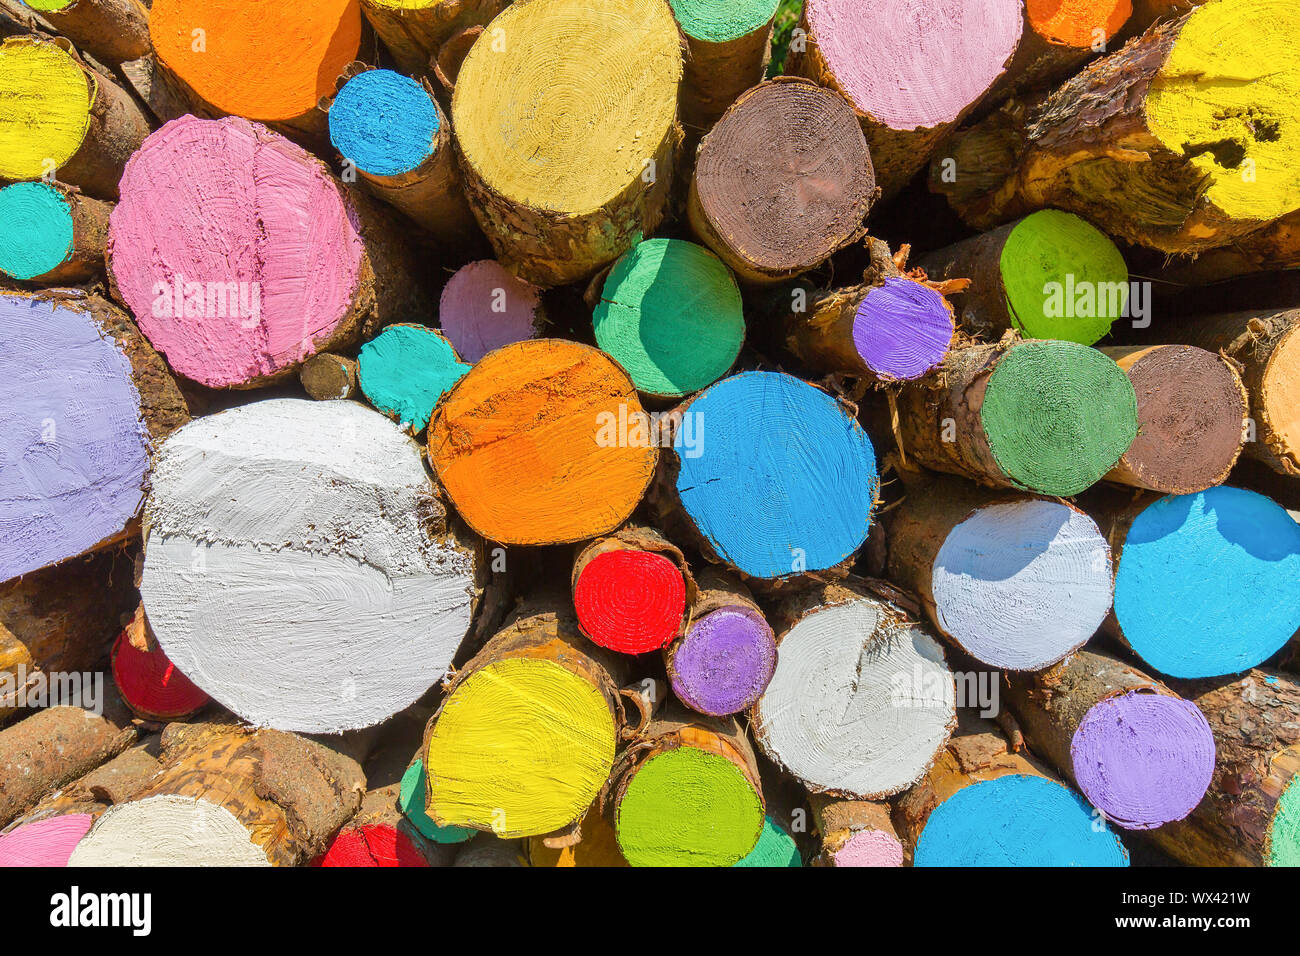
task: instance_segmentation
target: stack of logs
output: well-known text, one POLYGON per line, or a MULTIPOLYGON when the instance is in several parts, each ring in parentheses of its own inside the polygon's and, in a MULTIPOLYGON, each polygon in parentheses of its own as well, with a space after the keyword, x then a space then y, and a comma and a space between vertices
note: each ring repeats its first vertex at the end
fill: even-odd
POLYGON ((1300 10, 1292 0, 984 0, 936 5, 925 0, 154 0, 0 0, 0 816, 0 865, 709 866, 1092 865, 1300 865, 1300 293, 1277 272, 1300 268, 1300 10))

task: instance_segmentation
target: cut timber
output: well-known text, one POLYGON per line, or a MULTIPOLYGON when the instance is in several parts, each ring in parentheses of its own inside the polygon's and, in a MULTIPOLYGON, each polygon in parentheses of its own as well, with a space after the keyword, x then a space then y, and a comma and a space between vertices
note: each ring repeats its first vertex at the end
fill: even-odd
POLYGON ((462 843, 472 838, 478 831, 465 827, 436 825, 426 812, 428 779, 422 758, 418 755, 408 766, 399 783, 398 806, 402 813, 421 836, 434 843, 449 845, 462 843))
POLYGON ((499 348, 477 364, 436 407, 428 429, 428 457, 462 518, 485 539, 507 545, 571 544, 613 531, 631 515, 652 480, 659 449, 628 375, 599 349, 560 339, 537 339, 499 348))
POLYGON ((523 279, 548 288, 589 277, 655 230, 664 214, 673 176, 674 151, 681 136, 675 120, 682 60, 677 29, 668 6, 660 0, 531 0, 509 6, 474 45, 459 72, 453 102, 453 123, 472 208, 502 262, 523 279))
POLYGON ((850 412, 831 396, 792 376, 769 372, 745 372, 710 387, 673 414, 680 417, 670 470, 677 503, 712 555, 752 578, 772 580, 833 568, 850 558, 866 541, 879 486, 873 444, 850 412))
POLYGON ((1111 549, 1095 522, 1080 510, 1062 501, 991 491, 949 477, 908 483, 906 498, 888 514, 889 579, 919 595, 929 618, 939 631, 980 662, 1002 669, 1034 671, 1056 663, 1091 639, 1111 609, 1113 595, 1111 549))
POLYGON ((711 716, 727 716, 748 710, 766 689, 776 666, 776 644, 773 630, 743 583, 732 573, 710 567, 702 571, 697 581, 698 595, 689 608, 690 621, 681 635, 665 649, 665 662, 674 695, 690 709, 711 716))
POLYGON ((94 687, 83 690, 82 702, 88 706, 95 704, 102 708, 100 715, 79 706, 55 706, 36 712, 0 732, 0 828, 32 809, 42 797, 84 775, 101 764, 123 752, 136 741, 137 731, 130 721, 130 713, 111 689, 104 687, 102 695, 94 687))
POLYGON ((398 807, 399 783, 366 792, 358 812, 333 839, 317 865, 324 867, 429 867, 450 866, 455 855, 452 847, 433 843, 425 838, 402 814, 398 807))
POLYGON ((459 75, 460 69, 473 46, 484 31, 484 26, 476 24, 460 30, 450 36, 440 47, 432 64, 434 75, 440 86, 443 94, 439 100, 448 104, 454 93, 455 83, 459 75))
POLYGON ((627 654, 640 654, 658 650, 678 636, 686 620, 687 605, 695 596, 695 583, 682 552, 653 529, 630 526, 610 536, 596 540, 581 550, 574 562, 571 578, 574 605, 582 634, 604 648, 627 654))
POLYGON ((900 272, 885 242, 868 239, 870 264, 858 286, 817 292, 806 302, 798 301, 784 314, 782 331, 786 348, 809 368, 822 373, 872 377, 885 382, 917 379, 937 367, 947 354, 955 332, 953 310, 943 296, 933 288, 900 272))
POLYGON ((1209 725, 1199 709, 1153 678, 1109 655, 1083 650, 1062 663, 1037 674, 1010 674, 1004 691, 1029 748, 1063 773, 1110 822, 1129 830, 1150 830, 1187 817, 1203 798, 1215 768, 1215 742, 1209 725))
POLYGON ((614 828, 607 815, 600 813, 598 807, 593 806, 581 820, 581 839, 578 843, 560 848, 547 847, 547 838, 540 836, 530 837, 525 844, 528 863, 531 867, 562 868, 625 868, 629 865, 618 844, 614 828))
POLYGON ((777 0, 670 0, 672 12, 685 39, 685 57, 681 99, 682 122, 689 132, 698 134, 708 130, 742 93, 762 81, 771 51, 772 24, 778 5, 777 0))
POLYGON ((651 239, 641 242, 619 259, 604 281, 601 296, 592 316, 596 344, 626 370, 640 393, 656 398, 678 398, 709 386, 728 372, 736 362, 745 334, 742 298, 734 276, 724 263, 702 246, 676 239, 651 239))
POLYGON ((38 693, 43 683, 47 691, 57 678, 99 670, 105 662, 114 637, 139 600, 133 584, 132 559, 118 552, 106 551, 82 561, 70 561, 56 567, 33 572, 0 585, 0 724, 21 710, 22 698, 38 693))
POLYGON ((22 182, 0 188, 0 273, 12 279, 37 285, 68 285, 81 283, 103 274, 111 204, 82 195, 78 190, 55 183, 22 182))
POLYGON ((1132 385, 1117 364, 1093 348, 1063 341, 1028 341, 971 347, 950 352, 936 375, 904 387, 899 399, 900 443, 907 458, 935 470, 965 476, 984 484, 1068 497, 1082 492, 1110 472, 1137 436, 1137 399, 1132 385))
POLYGON ((70 293, 27 294, 0 294, 0 352, 5 366, 0 374, 0 403, 5 408, 3 448, 0 452, 0 526, 6 529, 0 548, 0 582, 127 539, 143 499, 151 446, 189 418, 186 404, 165 365, 124 314, 101 298, 70 293))
POLYGON ((0 179, 19 180, 56 176, 62 182, 79 187, 95 198, 116 199, 124 165, 149 134, 149 123, 137 103, 112 80, 83 63, 61 40, 49 41, 34 37, 11 37, 0 43, 0 179))
POLYGON ((1101 496, 1088 507, 1111 542, 1117 561, 1114 628, 1136 655, 1159 673, 1182 679, 1234 675, 1261 664, 1282 648, 1300 627, 1300 595, 1291 584, 1300 572, 1300 526, 1280 505, 1254 492, 1228 487, 1215 487, 1195 494, 1162 497, 1152 494, 1112 502, 1101 496))
POLYGON ((400 324, 387 327, 380 335, 363 345, 358 355, 358 376, 360 388, 367 400, 379 411, 398 423, 403 430, 414 436, 424 430, 436 404, 471 367, 459 361, 454 348, 439 331, 421 325, 400 324))
POLYGON ((468 629, 479 592, 477 552, 449 524, 421 462, 418 447, 382 416, 355 403, 283 399, 262 401, 199 419, 174 434, 159 450, 145 517, 145 555, 141 592, 149 623, 168 657, 202 689, 250 724, 326 734, 370 726, 406 708, 443 677, 468 629))
POLYGON ((947 2, 938 11, 930 0, 808 0, 803 11, 807 48, 786 71, 800 73, 841 94, 856 110, 867 138, 878 182, 887 198, 899 190, 922 168, 949 131, 984 97, 1010 63, 1020 41, 1023 27, 1022 0, 992 0, 979 4, 947 2))
POLYGON ((1183 16, 1210 0, 1133 0, 1133 14, 1126 28, 1125 33, 1141 32, 1160 20, 1167 20, 1183 16))
POLYGON ((904 860, 904 850, 892 824, 889 804, 867 801, 838 800, 815 794, 812 798, 813 815, 822 848, 812 865, 832 867, 902 867, 904 860))
POLYGON ((527 608, 460 670, 426 732, 424 748, 428 778, 427 813, 436 825, 469 827, 507 837, 542 835, 566 828, 581 818, 609 777, 624 719, 622 699, 609 669, 618 665, 580 634, 570 612, 527 608))
POLYGON ((62 867, 67 865, 71 853, 96 819, 110 806, 132 796, 142 788, 158 769, 158 763, 146 743, 132 747, 68 785, 50 794, 32 810, 0 833, 0 867, 62 867))
POLYGON ((1202 286, 1242 276, 1251 276, 1262 272, 1300 269, 1300 211, 1288 214, 1228 246, 1202 252, 1190 261, 1175 261, 1160 272, 1160 279, 1195 286, 1202 286))
POLYGON ((808 271, 860 237, 867 214, 879 193, 871 158, 855 114, 842 97, 799 77, 782 77, 745 91, 701 143, 689 196, 688 213, 693 230, 744 282, 775 283, 808 271))
POLYGON ((1245 436, 1244 454, 1262 461, 1276 471, 1292 477, 1300 476, 1300 335, 1295 331, 1300 325, 1300 308, 1279 312, 1248 312, 1202 318, 1180 323, 1176 334, 1180 341, 1222 354, 1238 365, 1247 392, 1250 418, 1245 436))
POLYGON ((108 255, 110 277, 144 332, 179 374, 212 388, 251 388, 287 378, 312 354, 350 345, 361 332, 412 316, 427 307, 413 281, 412 258, 395 247, 392 224, 357 193, 348 193, 317 158, 265 127, 234 117, 213 121, 186 116, 152 134, 129 164, 121 182, 123 198, 111 215, 108 255))
POLYGON ((797 868, 803 865, 800 850, 794 838, 769 815, 764 818, 763 828, 758 841, 753 850, 734 866, 743 868, 797 868))
POLYGON ((955 683, 940 644, 891 603, 876 596, 871 583, 852 579, 845 585, 823 585, 783 602, 778 614, 785 627, 778 640, 778 663, 770 684, 752 711, 754 738, 766 755, 811 791, 860 799, 879 799, 903 791, 920 779, 955 727, 955 683))
POLYGON ((358 59, 363 23, 357 0, 320 0, 305 7, 268 0, 154 0, 150 17, 150 31, 157 62, 192 100, 192 112, 212 116, 232 115, 275 124, 284 131, 319 138, 326 124, 326 115, 317 108, 320 98, 333 92, 333 84, 346 65, 358 59))
POLYGON ((756 758, 743 730, 734 719, 722 720, 687 715, 684 711, 670 710, 651 722, 642 736, 625 751, 611 785, 612 813, 619 846, 632 867, 693 866, 733 866, 754 849, 763 827, 765 811, 756 758))
MULTIPOLYGON (((1136 41, 1087 67, 1033 110, 1024 129, 1012 133, 1014 161, 1001 149, 962 149, 964 137, 987 138, 989 131, 978 126, 952 144, 957 168, 932 175, 932 187, 946 194, 966 222, 982 230, 1044 207, 1055 207, 1084 216, 1111 236, 1168 253, 1188 253, 1228 245, 1300 207, 1300 115, 1300 64, 1281 54, 1283 39, 1300 32, 1300 8, 1289 0, 1222 0, 1198 8, 1189 17, 1155 26, 1136 41), (1277 68, 1260 69, 1259 63, 1277 63, 1277 68)), ((994 126, 1005 123, 1005 116, 986 121, 994 126)))
POLYGON ((275 730, 255 730, 229 724, 169 724, 162 734, 162 769, 139 794, 106 810, 74 851, 69 862, 73 866, 301 866, 319 855, 340 827, 358 811, 365 788, 365 778, 357 762, 319 743, 275 730))
POLYGON ((1027 757, 1010 751, 1004 738, 994 731, 965 733, 952 739, 921 782, 897 801, 893 817, 899 833, 910 848, 914 866, 1128 867, 1128 853, 1119 838, 1102 822, 1083 799, 1027 757))
POLYGON ((1127 373, 1137 395, 1139 428, 1137 438, 1106 480, 1165 493, 1182 494, 1197 492, 1224 483, 1242 450, 1248 397, 1234 366, 1222 357, 1194 346, 1163 346, 1102 349, 1127 373))
POLYGON ((1175 688, 1207 717, 1217 748, 1217 764, 1207 795, 1187 819, 1150 831, 1149 838, 1164 851, 1185 864, 1199 866, 1300 866, 1300 687, 1293 676, 1254 669, 1239 679, 1175 683, 1175 688))
POLYGON ((1091 345, 1109 334, 1112 323, 1128 314, 1129 273, 1123 257, 1112 241, 1080 217, 1055 210, 1038 211, 1017 222, 958 243, 927 256, 920 263, 932 280, 970 279, 972 284, 955 298, 962 327, 973 333, 995 339, 1011 328, 1029 338, 1056 339, 1091 345))
POLYGON ((299 373, 300 381, 308 395, 315 400, 340 400, 354 397, 358 389, 358 360, 331 353, 318 353, 303 363, 299 373))
POLYGON ((418 76, 429 72, 431 59, 438 54, 441 46, 455 33, 470 26, 487 24, 508 4, 510 0, 361 0, 361 8, 366 18, 404 72, 418 76))
POLYGON ((210 700, 209 696, 194 684, 172 663, 154 637, 141 608, 115 641, 112 652, 111 666, 114 682, 123 700, 132 711, 145 720, 164 722, 186 719, 201 710, 210 700))
POLYGON ((1025 27, 1014 58, 992 95, 1021 89, 1053 86, 1073 74, 1088 60, 1106 49, 1110 42, 1125 25, 1133 10, 1130 0, 1024 0, 1025 27))
POLYGON ((461 267, 448 281, 441 294, 439 308, 439 325, 463 361, 473 364, 497 348, 540 336, 547 322, 538 288, 517 278, 494 260, 479 260, 461 267))
POLYGON ((149 32, 149 8, 140 0, 25 0, 26 4, 36 11, 58 32, 102 62, 114 65, 146 56, 152 49, 149 32))
POLYGON ((457 167, 450 125, 426 84, 385 69, 365 70, 348 78, 328 108, 329 138, 342 157, 354 166, 363 184, 377 197, 400 211, 433 236, 447 252, 458 252, 478 235, 478 228, 466 200, 457 167))

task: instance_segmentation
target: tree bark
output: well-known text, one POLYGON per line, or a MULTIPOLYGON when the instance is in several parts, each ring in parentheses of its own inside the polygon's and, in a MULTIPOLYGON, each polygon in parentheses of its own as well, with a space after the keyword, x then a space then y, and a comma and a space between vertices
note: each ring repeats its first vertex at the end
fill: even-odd
POLYGON ((1189 18, 1157 24, 1137 40, 1088 66, 1041 102, 1012 103, 995 116, 957 135, 949 150, 956 169, 937 163, 931 174, 931 188, 947 195, 954 208, 973 228, 988 229, 1041 208, 1052 207, 1083 215, 1112 237, 1173 254, 1194 253, 1235 243, 1290 210, 1280 207, 1272 215, 1234 214, 1219 207, 1207 192, 1207 181, 1230 180, 1268 132, 1254 129, 1226 138, 1223 153, 1214 153, 1217 144, 1196 148, 1185 143, 1167 144, 1148 116, 1151 93, 1163 86, 1165 72, 1189 18), (1220 159, 1219 173, 1206 173, 1194 160, 1208 152, 1220 159))
POLYGON ((162 738, 161 771, 134 797, 107 810, 73 853, 72 865, 257 865, 300 866, 320 854, 334 835, 359 809, 366 781, 357 762, 318 743, 288 733, 212 723, 167 725, 162 738))
MULTIPOLYGON (((28 574, 0 586, 0 684, 8 684, 12 694, 19 695, 42 679, 48 682, 54 675, 98 670, 105 663, 112 640, 138 600, 129 559, 116 552, 104 552, 83 561, 72 562, 28 574)), ((0 693, 0 723, 16 715, 18 701, 0 693)))
POLYGON ((462 169, 471 207, 502 263, 522 278, 545 288, 587 279, 658 228, 664 216, 674 176, 674 157, 682 134, 675 120, 681 65, 678 33, 668 7, 656 0, 622 0, 606 6, 594 20, 585 0, 555 0, 549 3, 515 3, 505 10, 467 57, 458 77, 452 111, 462 169), (594 138, 556 132, 556 124, 600 131, 594 138), (595 117, 594 109, 611 101, 619 105, 595 117), (541 103, 539 110, 519 113, 525 103, 541 103), (555 76, 571 77, 557 87, 555 76), (502 141, 503 128, 512 134, 502 141))
POLYGON ((114 691, 105 687, 102 715, 97 716, 78 706, 56 706, 37 712, 0 732, 0 826, 4 826, 20 815, 30 810, 47 794, 75 780, 130 747, 137 740, 137 731, 130 721, 130 715, 114 691))
POLYGON ((955 330, 952 306, 936 288, 903 272, 883 240, 867 239, 870 261, 859 285, 816 292, 805 301, 797 298, 780 320, 784 347, 806 367, 820 373, 868 377, 881 383, 919 378, 940 364, 950 347, 955 330))
POLYGON ((426 0, 418 4, 393 3, 382 0, 362 0, 362 12, 404 73, 420 76, 429 73, 433 59, 444 42, 458 31, 474 25, 486 25, 508 5, 508 0, 426 0))
POLYGON ((834 800, 815 794, 812 798, 813 815, 817 831, 821 838, 821 850, 811 863, 815 867, 879 867, 902 866, 904 857, 904 850, 893 825, 890 804, 881 802, 834 800))
POLYGON ((684 67, 680 103, 682 122, 689 135, 698 139, 716 123, 740 95, 763 80, 770 56, 773 21, 769 21, 736 38, 718 42, 692 35, 689 24, 679 23, 685 47, 684 67))
POLYGON ((1255 669, 1243 677, 1230 680, 1176 681, 1171 685, 1204 713, 1213 732, 1217 751, 1215 773, 1206 797, 1187 819, 1150 831, 1148 837, 1162 850, 1185 864, 1203 866, 1258 866, 1281 862, 1273 857, 1289 832, 1290 861, 1294 861, 1297 837, 1294 818, 1285 834, 1278 805, 1283 794, 1296 788, 1300 765, 1300 687, 1292 677, 1255 669), (1276 835, 1279 846, 1271 845, 1276 835))
POLYGON ((1006 674, 1005 689, 1019 727, 1031 751, 1046 759, 1116 825, 1132 830, 1150 830, 1187 816, 1201 801, 1215 764, 1215 744, 1209 728, 1199 711, 1158 680, 1110 655, 1085 650, 1039 674, 1006 674))
POLYGON ((60 10, 42 10, 41 15, 61 34, 102 62, 112 66, 140 58, 152 51, 149 33, 149 9, 139 0, 72 0, 60 10))

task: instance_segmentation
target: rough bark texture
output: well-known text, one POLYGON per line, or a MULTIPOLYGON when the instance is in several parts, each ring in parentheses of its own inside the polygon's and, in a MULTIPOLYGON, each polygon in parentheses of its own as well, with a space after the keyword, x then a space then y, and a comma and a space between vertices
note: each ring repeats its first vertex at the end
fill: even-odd
POLYGON ((1181 341, 1223 355, 1237 365, 1249 399, 1249 413, 1254 422, 1256 435, 1244 445, 1244 454, 1262 461, 1278 472, 1291 476, 1300 476, 1300 447, 1296 447, 1295 426, 1300 415, 1294 404, 1296 388, 1300 381, 1300 340, 1293 340, 1293 334, 1300 323, 1300 309, 1280 312, 1240 313, 1202 318, 1179 325, 1176 334, 1181 341))
MULTIPOLYGON (((134 99, 112 79, 72 54, 84 71, 92 94, 91 110, 85 136, 76 154, 55 172, 59 180, 79 187, 89 195, 102 199, 117 200, 118 184, 127 161, 139 148, 150 132, 149 119, 134 99)), ((61 45, 67 45, 67 41, 55 40, 61 45)))
POLYGON ((41 16, 63 35, 104 63, 114 65, 140 58, 151 52, 152 47, 149 34, 149 9, 139 0, 75 0, 59 11, 41 11, 41 16))
POLYGON ((1294 212, 1278 219, 1261 229, 1220 248, 1204 251, 1191 260, 1177 260, 1161 271, 1160 276, 1164 280, 1198 286, 1262 272, 1300 269, 1300 212, 1294 212))
POLYGON ((134 799, 168 795, 201 799, 227 809, 249 832, 252 842, 264 851, 273 866, 301 865, 320 854, 340 827, 359 810, 366 780, 356 761, 309 739, 276 730, 254 730, 229 724, 168 724, 162 739, 162 769, 134 799))
POLYGON ((685 50, 683 78, 680 100, 681 119, 688 136, 698 137, 712 127, 742 93, 762 81, 771 52, 772 20, 745 35, 731 41, 713 42, 696 38, 684 33, 685 50))
POLYGON ((63 197, 72 219, 73 233, 72 245, 63 261, 52 269, 21 284, 35 286, 78 285, 103 275, 110 214, 114 203, 94 199, 81 193, 79 189, 55 183, 54 187, 63 197))
POLYGON ((495 192, 461 153, 461 167, 471 208, 496 253, 495 258, 521 278, 545 289, 589 278, 633 245, 636 237, 653 235, 664 218, 673 181, 674 159, 681 141, 681 127, 673 126, 649 155, 658 174, 649 186, 636 176, 619 195, 594 213, 574 215, 517 203, 495 192))
POLYGON ((918 382, 905 385, 898 397, 898 427, 896 435, 903 461, 918 463, 934 470, 964 476, 993 487, 1015 488, 1014 484, 997 463, 986 437, 980 415, 989 378, 1001 357, 1016 343, 1014 339, 1005 339, 1000 344, 954 349, 935 373, 918 382))
POLYGON ((356 815, 345 824, 339 835, 352 831, 362 831, 368 828, 380 828, 394 831, 397 835, 399 855, 407 844, 429 867, 450 867, 461 846, 451 843, 443 844, 435 843, 422 835, 402 813, 398 806, 400 783, 393 783, 380 788, 368 790, 365 794, 356 815))
POLYGON ((952 738, 941 752, 923 779, 894 803, 892 818, 899 836, 903 841, 907 860, 910 864, 918 840, 932 812, 948 798, 968 786, 1010 775, 1031 775, 1056 780, 1045 769, 1026 754, 1013 752, 1004 736, 985 720, 970 730, 952 738))
MULTIPOLYGON (((358 168, 356 172, 366 188, 379 199, 396 209, 431 234, 448 256, 465 259, 476 244, 486 247, 465 197, 457 165, 450 123, 435 99, 427 80, 421 80, 421 85, 428 94, 438 117, 437 133, 427 158, 416 168, 404 173, 388 176, 374 175, 358 168)), ((368 69, 367 65, 359 62, 351 65, 339 79, 339 86, 368 69)), ((328 103, 321 106, 328 111, 328 103)))
POLYGON ((362 0, 362 11, 403 72, 419 76, 429 73, 431 59, 437 55, 441 46, 453 33, 475 24, 487 24, 508 4, 509 0, 432 0, 419 8, 395 9, 373 0, 362 0))
MULTIPOLYGON (((139 598, 134 586, 131 559, 119 552, 104 552, 83 561, 74 561, 36 572, 0 585, 0 680, 12 681, 15 692, 31 686, 37 674, 80 673, 99 669, 106 661, 111 643, 139 598)), ((15 702, 0 694, 0 724, 16 714, 15 702)))
POLYGON ((143 789, 160 767, 157 757, 158 740, 155 736, 126 750, 117 756, 67 785, 49 794, 30 811, 13 823, 8 829, 59 816, 82 813, 97 817, 110 806, 127 800, 143 789))
POLYGON ((441 94, 440 100, 448 110, 460 68, 473 45, 484 31, 484 26, 475 24, 453 33, 440 47, 433 62, 434 76, 438 83, 441 94))
POLYGON ((358 387, 358 364, 356 359, 332 353, 319 353, 303 364, 299 374, 301 383, 310 397, 317 400, 347 399, 356 396, 358 387))
POLYGON ((968 279, 970 283, 956 302, 961 327, 972 334, 995 339, 1014 327, 1001 270, 1001 259, 1004 246, 1018 223, 1009 223, 1004 226, 988 231, 927 255, 918 263, 932 280, 968 279))
POLYGON ((1242 450, 1243 424, 1248 405, 1247 393, 1233 365, 1221 357, 1193 347, 1179 346, 1102 348, 1128 374, 1138 398, 1139 436, 1105 479, 1122 484, 1173 494, 1194 493, 1226 481, 1242 450))
POLYGON ((97 716, 79 707, 59 706, 41 711, 0 732, 0 827, 34 807, 48 793, 73 781, 130 747, 137 739, 137 729, 131 722, 129 712, 112 689, 105 685, 103 715, 97 716))
POLYGON ((1047 761, 1071 781, 1075 780, 1071 755, 1071 743, 1078 726, 1091 707, 1104 700, 1132 691, 1143 691, 1177 697, 1166 685, 1112 656, 1083 649, 1061 663, 1038 673, 1006 673, 1003 687, 1025 740, 1032 751, 1047 761))
POLYGON ((1186 820, 1167 824, 1146 834, 1159 848, 1185 864, 1204 866, 1261 866, 1267 861, 1269 831, 1280 795, 1300 771, 1300 686, 1293 677, 1256 669, 1242 678, 1171 682, 1174 689, 1197 706, 1207 718, 1215 739, 1217 757, 1214 776, 1205 798, 1186 820))
POLYGON ((811 799, 811 808, 816 829, 821 838, 821 851, 811 862, 811 866, 826 867, 835 866, 835 855, 859 833, 866 831, 877 831, 896 841, 898 836, 891 818, 891 806, 886 802, 838 800, 815 794, 811 799))
POLYGON ((982 231, 1042 208, 1057 208, 1083 215, 1112 237, 1171 253, 1188 253, 1224 246, 1262 227, 1263 222, 1233 219, 1202 197, 1205 181, 1186 155, 1166 148, 1148 127, 1144 105, 1153 83, 1172 50, 1184 21, 1161 24, 1113 54, 1096 61, 1038 104, 1015 103, 955 138, 948 151, 956 163, 955 175, 945 176, 942 162, 931 170, 931 189, 945 194, 966 223, 982 231))

